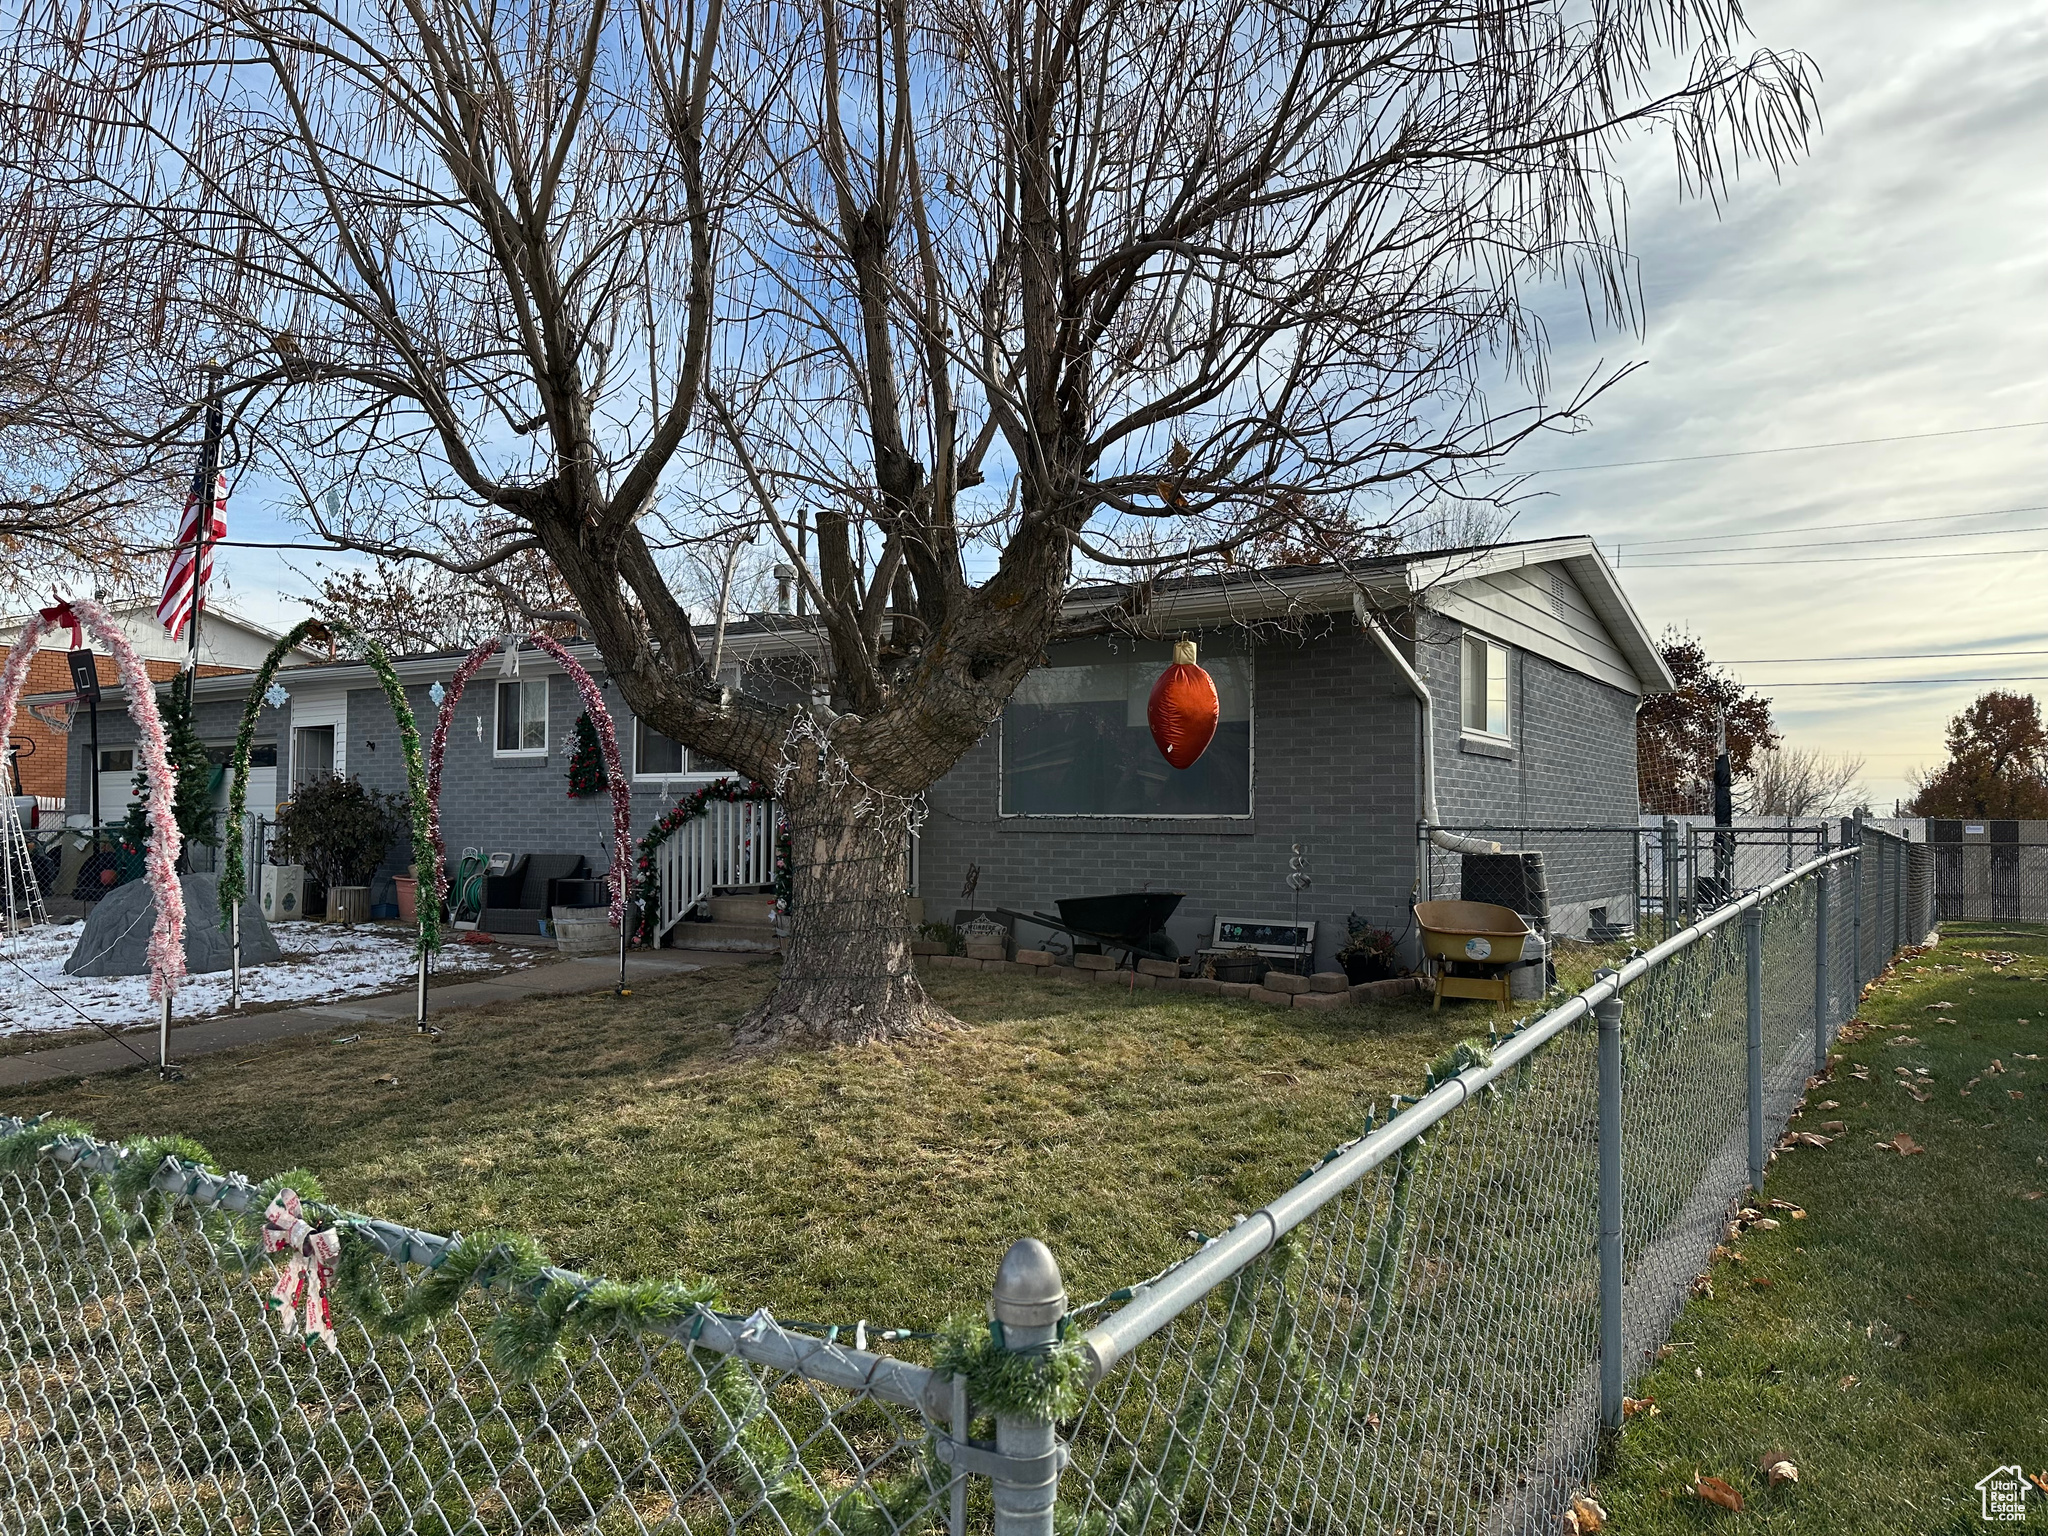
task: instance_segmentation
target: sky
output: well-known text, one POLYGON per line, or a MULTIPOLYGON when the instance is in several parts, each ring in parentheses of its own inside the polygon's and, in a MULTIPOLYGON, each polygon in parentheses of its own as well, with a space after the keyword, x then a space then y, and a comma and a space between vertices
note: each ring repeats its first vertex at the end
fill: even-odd
MULTIPOLYGON (((1910 794, 1909 771, 1940 762, 1944 724, 1989 683, 1904 684, 1914 678, 2025 678, 2015 688, 2048 690, 2048 174, 2048 9, 2034 0, 1981 0, 1969 5, 1800 2, 1749 7, 1759 44, 1806 51, 1819 67, 1821 127, 1808 155, 1780 173, 1749 166, 1722 207, 1681 200, 1667 145, 1635 145, 1621 160, 1645 307, 1643 333, 1590 335, 1567 294, 1545 304, 1560 386, 1600 368, 1640 362, 1635 374, 1596 403, 1583 433, 1532 442, 1513 459, 1532 491, 1511 537, 1588 533, 1601 542, 1646 625, 1687 629, 1749 686, 1769 696, 1788 745, 1861 760, 1874 807, 1910 794), (2042 655, 1962 656, 1963 651, 2027 651, 2042 655), (1651 458, 1684 462, 1589 468, 1651 458)), ((225 605, 280 628, 301 616, 317 553, 224 550, 225 605)), ((233 538, 294 539, 300 531, 252 485, 235 507, 233 538)))

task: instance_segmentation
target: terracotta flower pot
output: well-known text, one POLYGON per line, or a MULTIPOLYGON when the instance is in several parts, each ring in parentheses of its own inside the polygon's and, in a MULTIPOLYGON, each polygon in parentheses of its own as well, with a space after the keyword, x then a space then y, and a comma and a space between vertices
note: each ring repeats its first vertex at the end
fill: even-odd
POLYGON ((417 919, 417 901, 418 879, 399 877, 394 879, 396 902, 400 920, 407 923, 415 923, 417 919))

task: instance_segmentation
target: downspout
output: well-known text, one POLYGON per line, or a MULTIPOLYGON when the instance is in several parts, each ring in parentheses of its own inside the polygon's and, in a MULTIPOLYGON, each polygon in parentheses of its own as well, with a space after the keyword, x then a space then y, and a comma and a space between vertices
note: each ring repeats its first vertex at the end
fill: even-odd
POLYGON ((1354 593, 1354 612, 1362 628, 1379 644, 1420 704, 1422 749, 1422 817, 1431 844, 1451 852, 1493 854, 1504 852, 1500 843, 1451 833, 1439 828, 1434 766, 1433 701, 1430 692, 1406 657, 1402 655, 1365 601, 1363 593, 1354 593))

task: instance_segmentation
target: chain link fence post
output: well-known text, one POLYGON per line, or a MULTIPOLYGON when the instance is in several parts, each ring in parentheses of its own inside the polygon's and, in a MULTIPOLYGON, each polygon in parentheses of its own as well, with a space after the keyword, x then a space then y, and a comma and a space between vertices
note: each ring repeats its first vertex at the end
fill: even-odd
POLYGON ((1762 980, 1763 916, 1760 904, 1747 909, 1743 916, 1747 1002, 1748 1159, 1751 1188, 1760 1195, 1763 1183, 1765 1138, 1762 980))
POLYGON ((1908 847, 1903 844, 1894 856, 1894 898, 1895 932, 1889 954, 1894 957, 1908 941, 1905 907, 1907 892, 1908 847))
POLYGON ((1857 855, 1851 862, 1853 872, 1852 915, 1851 1012, 1860 1009, 1863 980, 1863 923, 1864 861, 1868 843, 1861 837, 1860 823, 1857 855))
MULTIPOLYGON (((1623 1004, 1618 994, 1594 1006, 1598 1030, 1598 1164, 1600 1351, 1600 1425, 1609 1434, 1619 1433, 1623 1422, 1623 1293, 1622 1046, 1621 1031, 1623 1004)), ((1609 979, 1617 973, 1603 969, 1595 979, 1609 979)))
POLYGON ((1678 824, 1674 818, 1666 817, 1662 824, 1662 867, 1664 928, 1659 940, 1671 937, 1679 929, 1678 898, 1681 855, 1678 824))
MULTIPOLYGON (((1830 890, 1836 866, 1828 866, 1816 875, 1815 983, 1813 1031, 1813 1074, 1818 1077, 1826 1073, 1832 1007, 1830 957, 1830 890)), ((1824 833, 1823 852, 1827 851, 1824 833)))
MULTIPOLYGON (((1002 1413, 996 1416, 996 1450, 1001 1463, 992 1473, 995 1536, 1052 1536, 1062 1453, 1052 1421, 1002 1413)), ((1057 1263, 1044 1242, 1028 1238, 1015 1241, 1000 1263, 989 1312, 1000 1331, 999 1345, 1016 1355, 1041 1352, 1056 1341, 1068 1302, 1057 1263)))

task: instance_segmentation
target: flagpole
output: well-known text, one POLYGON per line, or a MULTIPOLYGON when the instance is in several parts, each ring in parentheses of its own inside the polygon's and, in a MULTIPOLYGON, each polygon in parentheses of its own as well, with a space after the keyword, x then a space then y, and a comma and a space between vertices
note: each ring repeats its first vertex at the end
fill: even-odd
POLYGON ((218 365, 210 364, 204 369, 209 379, 199 480, 201 493, 195 527, 191 581, 192 595, 187 670, 195 682, 200 651, 202 580, 206 543, 217 505, 222 424, 221 380, 224 372, 218 365))

